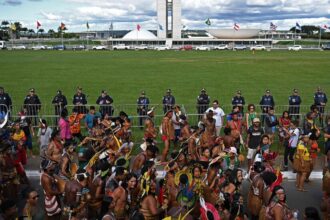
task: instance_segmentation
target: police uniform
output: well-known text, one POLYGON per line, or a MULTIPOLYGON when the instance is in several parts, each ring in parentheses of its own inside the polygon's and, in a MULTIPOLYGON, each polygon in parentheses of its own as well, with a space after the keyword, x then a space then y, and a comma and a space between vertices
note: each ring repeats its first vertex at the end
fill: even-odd
POLYGON ((209 107, 210 100, 210 96, 207 95, 205 90, 204 89, 200 92, 202 93, 198 96, 197 97, 197 111, 200 119, 202 116, 209 107))
POLYGON ((80 94, 76 93, 73 97, 73 105, 75 105, 74 109, 77 109, 78 114, 86 114, 87 112, 87 110, 85 106, 83 106, 87 104, 87 102, 85 94, 81 93, 80 94), (80 103, 80 105, 76 104, 79 103, 80 103))
POLYGON ((0 95, 0 113, 2 112, 7 113, 8 109, 10 111, 12 107, 12 102, 11 98, 8 93, 5 93, 3 89, 3 88, 0 87, 0 91, 2 88, 3 93, 1 94, 0 95))
MULTIPOLYGON (((37 117, 39 110, 40 112, 41 107, 41 103, 39 97, 35 94, 30 94, 26 96, 24 100, 24 107, 27 111, 27 116, 28 116, 32 118, 33 116, 34 120, 30 120, 34 122, 33 125, 37 125, 37 117)), ((32 89, 29 91, 34 93, 35 91, 36 90, 32 89)))
POLYGON ((300 111, 301 97, 298 95, 292 94, 294 95, 289 96, 289 113, 290 117, 295 117, 293 118, 299 119, 300 117, 299 115, 300 111))
MULTIPOLYGON (((262 96, 260 103, 259 102, 262 111, 261 120, 262 124, 264 123, 265 115, 269 112, 267 111, 271 108, 274 108, 275 103, 272 95, 268 94, 270 95, 266 95, 262 96)), ((270 91, 266 91, 266 93, 270 93, 270 91)))
POLYGON ((323 114, 324 112, 325 105, 321 105, 321 103, 325 103, 326 105, 327 101, 327 97, 325 93, 321 91, 319 91, 314 94, 314 103, 318 108, 319 112, 323 114))
POLYGON ((172 108, 175 104, 175 98, 172 94, 171 96, 171 90, 167 90, 167 94, 163 97, 162 104, 163 102, 163 108, 164 114, 168 111, 172 109, 172 108))
POLYGON ((112 107, 113 100, 111 96, 107 95, 105 91, 103 91, 101 92, 106 94, 106 95, 102 97, 102 95, 97 98, 96 104, 100 105, 100 109, 99 110, 102 115, 109 114, 107 115, 112 116, 114 111, 113 106, 112 107))
POLYGON ((245 104, 245 100, 243 96, 237 96, 237 95, 233 97, 232 100, 232 105, 234 106, 238 106, 239 108, 241 113, 243 113, 243 108, 245 107, 243 107, 245 104))
POLYGON ((143 126, 143 121, 144 117, 143 116, 147 115, 149 102, 149 98, 146 97, 141 95, 137 100, 137 113, 140 117, 139 118, 139 126, 143 126))
POLYGON ((55 115, 60 115, 62 110, 66 107, 67 103, 67 101, 66 97, 62 94, 60 90, 56 93, 58 94, 53 98, 52 103, 54 105, 55 109, 55 115))

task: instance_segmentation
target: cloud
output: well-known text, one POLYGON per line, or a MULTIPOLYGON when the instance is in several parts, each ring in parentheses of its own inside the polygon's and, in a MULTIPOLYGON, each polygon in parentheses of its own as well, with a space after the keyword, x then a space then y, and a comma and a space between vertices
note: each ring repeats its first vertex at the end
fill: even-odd
POLYGON ((17 6, 22 4, 22 1, 20 0, 5 0, 3 3, 3 5, 16 6, 17 6))
POLYGON ((62 18, 62 16, 53 14, 54 13, 50 13, 44 12, 42 11, 41 13, 44 17, 45 19, 50 20, 61 20, 62 18))

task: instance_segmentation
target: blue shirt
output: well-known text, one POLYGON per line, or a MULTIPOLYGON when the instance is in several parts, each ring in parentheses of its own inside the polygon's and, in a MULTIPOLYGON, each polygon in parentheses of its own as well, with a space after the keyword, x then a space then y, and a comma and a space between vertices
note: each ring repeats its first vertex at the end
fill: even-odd
POLYGON ((101 118, 101 114, 98 112, 94 113, 96 114, 92 114, 88 113, 85 118, 85 123, 86 123, 88 128, 90 129, 93 128, 93 121, 95 117, 97 117, 101 118))

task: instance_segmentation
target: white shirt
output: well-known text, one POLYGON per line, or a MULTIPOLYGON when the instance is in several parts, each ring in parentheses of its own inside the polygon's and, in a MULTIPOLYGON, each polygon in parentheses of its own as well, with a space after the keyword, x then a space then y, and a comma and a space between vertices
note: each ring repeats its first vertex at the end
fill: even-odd
POLYGON ((206 112, 207 113, 211 110, 212 110, 214 115, 213 116, 213 117, 216 121, 215 126, 218 127, 222 127, 223 124, 222 117, 226 115, 225 114, 224 111, 220 108, 219 107, 215 109, 212 107, 211 107, 207 109, 206 112))
POLYGON ((181 129, 180 125, 179 124, 175 124, 180 122, 177 120, 176 113, 177 112, 173 111, 172 120, 174 129, 176 130, 181 129), (174 123, 175 122, 177 123, 174 123))
POLYGON ((298 128, 294 128, 296 129, 291 129, 289 130, 290 134, 295 134, 292 136, 290 136, 289 141, 289 147, 294 148, 296 148, 298 143, 300 132, 298 128))
POLYGON ((52 132, 52 129, 49 127, 48 126, 46 130, 44 129, 39 128, 38 133, 38 135, 36 136, 40 137, 40 145, 43 146, 48 146, 48 144, 49 144, 52 132))

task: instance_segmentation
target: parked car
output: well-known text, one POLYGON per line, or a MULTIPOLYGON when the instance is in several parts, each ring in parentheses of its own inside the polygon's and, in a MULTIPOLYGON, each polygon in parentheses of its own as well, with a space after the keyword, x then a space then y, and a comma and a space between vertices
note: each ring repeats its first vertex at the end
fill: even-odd
POLYGON ((26 46, 22 45, 16 45, 18 46, 13 46, 12 49, 15 50, 25 50, 26 48, 26 46))
POLYGON ((302 46, 300 45, 296 45, 292 46, 289 46, 288 49, 289 51, 293 50, 291 51, 298 51, 302 49, 302 46))
POLYGON ((138 45, 134 46, 134 49, 137 50, 147 50, 148 48, 148 46, 144 44, 140 44, 142 45, 138 45))
POLYGON ((252 46, 251 45, 250 50, 266 50, 266 47, 262 45, 254 45, 256 46, 252 46))
POLYGON ((209 46, 201 45, 202 46, 198 46, 194 49, 196 50, 203 51, 210 51, 211 48, 209 46))
POLYGON ((108 47, 101 45, 97 45, 99 46, 93 46, 92 49, 95 50, 106 50, 107 48, 108 47))
POLYGON ((76 45, 72 47, 72 50, 85 50, 86 48, 86 46, 84 45, 76 45))
POLYGON ((65 50, 66 48, 66 46, 64 45, 55 45, 54 47, 53 45, 53 50, 65 50))
POLYGON ((224 44, 216 46, 212 49, 217 50, 228 50, 228 48, 229 50, 228 45, 224 44))
POLYGON ((154 47, 154 51, 155 50, 159 51, 170 50, 170 47, 165 45, 161 45, 163 46, 158 46, 154 47))
POLYGON ((52 46, 46 46, 46 49, 49 50, 53 50, 55 48, 52 46))
POLYGON ((130 47, 125 45, 126 44, 119 44, 117 45, 113 45, 112 49, 113 47, 113 50, 126 50, 130 49, 130 47))
POLYGON ((188 50, 192 50, 193 49, 192 45, 185 45, 181 47, 180 46, 180 50, 186 50, 184 51, 188 50))
POLYGON ((330 43, 326 43, 328 44, 323 44, 322 47, 323 50, 330 50, 330 43))
POLYGON ((38 45, 34 46, 30 49, 35 50, 45 50, 46 48, 46 46, 42 45, 38 45))
POLYGON ((3 49, 7 49, 6 42, 4 41, 0 41, 0 50, 3 49))
POLYGON ((246 46, 242 44, 243 45, 235 45, 233 49, 236 50, 245 50, 248 48, 246 46))

